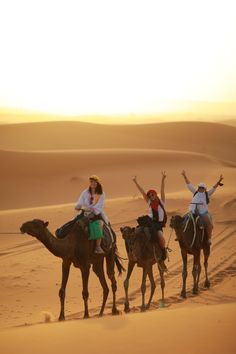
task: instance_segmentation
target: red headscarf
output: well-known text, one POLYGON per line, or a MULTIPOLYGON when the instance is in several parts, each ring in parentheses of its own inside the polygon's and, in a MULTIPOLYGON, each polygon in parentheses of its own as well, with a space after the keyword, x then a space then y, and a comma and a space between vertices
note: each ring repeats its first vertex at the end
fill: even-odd
MULTIPOLYGON (((158 210, 159 203, 160 201, 158 197, 157 198, 157 199, 153 201, 150 201, 150 205, 153 210, 157 212, 158 210)), ((149 191, 148 189, 147 196, 149 199, 150 194, 155 193, 157 196, 157 194, 156 190, 152 189, 150 189, 149 191)))

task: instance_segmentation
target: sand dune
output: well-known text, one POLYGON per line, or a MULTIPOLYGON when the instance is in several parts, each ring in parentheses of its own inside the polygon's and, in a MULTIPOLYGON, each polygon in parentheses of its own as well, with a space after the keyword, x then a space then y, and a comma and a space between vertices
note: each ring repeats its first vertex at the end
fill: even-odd
POLYGON ((68 122, 55 122, 53 123, 41 123, 6 125, 0 125, 0 149, 11 150, 40 150, 75 149, 120 148, 169 149, 199 152, 209 154, 222 159, 235 161, 236 135, 236 128, 228 125, 214 123, 190 122, 164 123, 126 126, 99 125, 86 123, 68 122))
POLYGON ((2 351, 6 354, 12 354, 15 350, 16 344, 19 351, 25 354, 48 352, 61 354, 69 351, 71 354, 81 352, 87 354, 100 351, 104 353, 119 353, 124 350, 130 353, 157 353, 157 351, 164 354, 169 353, 180 352, 186 354, 206 353, 211 354, 220 353, 235 354, 235 346, 234 331, 236 310, 234 305, 216 305, 207 309, 203 307, 191 310, 187 309, 168 311, 159 311, 158 315, 153 312, 144 314, 124 316, 113 318, 104 318, 102 321, 98 319, 79 323, 76 320, 69 323, 48 324, 43 326, 24 327, 1 333, 0 336, 2 351), (25 338, 29 338, 33 341, 31 345, 25 345, 25 338), (189 328, 191 329, 191 335, 186 333, 189 328), (12 339, 14 336, 14 344, 12 339))
POLYGON ((3 192, 0 202, 0 209, 6 209, 42 205, 69 203, 75 201, 82 190, 86 188, 89 175, 96 173, 101 176, 108 198, 137 194, 131 179, 133 175, 139 175, 146 189, 152 186, 159 189, 161 169, 168 172, 167 192, 175 192, 185 189, 180 172, 184 168, 194 175, 195 184, 204 178, 211 186, 220 173, 230 174, 234 168, 223 161, 204 154, 186 152, 182 151, 146 149, 98 149, 96 150, 87 150, 56 152, 24 152, 0 151, 0 157, 2 170, 0 178, 3 192))
MULTIPOLYGON (((141 270, 136 268, 130 282, 131 315, 123 315, 116 318, 111 318, 111 292, 109 296, 104 319, 83 321, 83 305, 81 293, 81 282, 79 270, 72 268, 67 290, 66 313, 67 324, 44 324, 43 312, 49 312, 52 322, 57 321, 59 306, 58 292, 61 278, 61 260, 53 256, 36 240, 28 235, 13 235, 1 234, 0 261, 2 272, 1 278, 2 290, 0 296, 0 327, 5 328, 18 326, 24 327, 1 332, 1 347, 4 353, 13 353, 15 348, 24 348, 26 353, 34 348, 35 352, 47 348, 60 352, 67 344, 67 340, 71 341, 71 352, 78 349, 77 345, 79 341, 81 351, 92 350, 94 342, 99 343, 105 353, 112 345, 117 352, 119 347, 115 346, 118 335, 122 342, 122 347, 128 348, 131 353, 146 348, 151 352, 156 352, 156 346, 153 340, 155 333, 160 342, 160 350, 164 353, 173 353, 172 344, 168 345, 167 336, 176 348, 182 332, 187 330, 186 348, 179 343, 177 353, 193 353, 204 352, 203 348, 207 348, 207 353, 220 353, 224 342, 225 352, 230 353, 235 349, 232 338, 233 324, 235 320, 236 257, 235 248, 235 224, 218 223, 217 221, 229 219, 227 211, 222 211, 220 205, 226 205, 230 201, 227 195, 218 194, 211 202, 211 210, 215 221, 214 240, 209 266, 209 275, 212 287, 207 291, 203 289, 204 272, 201 276, 199 296, 191 295, 192 279, 191 275, 192 259, 189 259, 189 274, 187 282, 187 300, 183 301, 179 296, 181 280, 182 263, 178 245, 172 237, 170 245, 172 249, 168 265, 169 273, 166 277, 165 308, 160 307, 160 289, 158 271, 154 269, 157 286, 152 307, 146 314, 140 314, 141 295, 140 291, 141 277, 141 270), (139 344, 132 339, 140 330, 143 335, 139 344), (25 337, 30 338, 30 348, 26 346, 25 337), (192 333, 198 333, 198 341, 194 340, 192 333), (64 333, 62 340, 59 344, 60 330, 64 333), (32 337, 38 344, 34 347, 31 341, 32 337), (214 333, 215 341, 208 333, 214 333), (14 335, 14 343, 8 340, 14 335), (91 335, 94 340, 87 343, 91 335), (31 325, 41 323, 40 327, 31 325), (109 328, 116 330, 110 333, 109 328), (76 336, 72 335, 76 331, 76 336)), ((17 231, 22 222, 35 217, 50 221, 49 229, 53 231, 62 223, 71 218, 73 205, 12 210, 0 212, 0 232, 11 230, 17 231)), ((124 243, 120 235, 119 228, 125 225, 135 225, 137 216, 145 213, 145 205, 141 199, 127 197, 107 200, 106 211, 118 236, 118 245, 121 256, 126 257, 124 243)), ((89 285, 90 297, 89 305, 91 318, 96 318, 101 302, 102 292, 95 275, 91 272, 89 285)), ((170 199, 167 204, 169 211, 186 212, 189 199, 170 199)), ((123 288, 124 275, 118 279, 118 309, 123 312, 124 293, 123 288)), ((167 240, 171 232, 167 226, 165 233, 167 240)), ((151 291, 148 282, 147 292, 151 291)), ((125 268, 128 262, 124 261, 125 268)))
MULTIPOLYGON (((134 126, 107 126, 76 123, 41 123, 6 126, 0 126, 1 195, 0 204, 0 264, 1 268, 0 317, 0 350, 5 354, 19 352, 25 353, 54 352, 61 353, 66 351, 88 353, 95 351, 119 353, 123 349, 133 353, 145 352, 177 353, 234 353, 236 347, 233 333, 235 323, 236 255, 235 190, 235 127, 210 123, 175 123, 134 126), (123 311, 124 296, 123 283, 125 274, 118 279, 117 304, 122 315, 115 318, 111 316, 111 291, 109 296, 104 319, 97 319, 101 302, 102 290, 95 275, 91 272, 89 284, 89 305, 91 320, 83 321, 82 285, 79 269, 72 268, 67 288, 66 303, 66 323, 57 323, 59 308, 58 292, 61 279, 61 260, 49 253, 42 244, 28 235, 16 234, 23 222, 36 218, 49 222, 49 229, 54 233, 57 227, 74 217, 74 203, 81 191, 87 187, 89 175, 95 173, 101 176, 107 197, 105 210, 117 234, 117 243, 121 257, 126 258, 125 246, 119 228, 126 225, 135 226, 137 217, 147 213, 146 205, 131 181, 132 175, 138 175, 141 183, 145 189, 152 187, 159 191, 161 170, 167 170, 166 191, 166 205, 168 216, 185 213, 188 208, 190 196, 180 173, 184 167, 194 185, 204 180, 210 188, 222 172, 225 178, 224 185, 211 198, 210 208, 214 223, 213 245, 209 263, 209 276, 212 287, 208 290, 203 288, 204 272, 201 273, 199 296, 192 296, 191 256, 188 262, 187 299, 182 301, 179 296, 181 283, 182 263, 179 247, 172 233, 170 259, 167 265, 170 273, 166 276, 165 307, 160 301, 159 271, 153 269, 157 287, 150 311, 140 314, 141 296, 140 289, 142 273, 140 268, 135 268, 130 283, 130 295, 131 315, 125 315, 123 311), (51 319, 52 324, 45 324, 45 319, 51 319)), ((168 224, 164 233, 167 241, 171 233, 168 224)), ((147 293, 151 289, 147 282, 147 293)))

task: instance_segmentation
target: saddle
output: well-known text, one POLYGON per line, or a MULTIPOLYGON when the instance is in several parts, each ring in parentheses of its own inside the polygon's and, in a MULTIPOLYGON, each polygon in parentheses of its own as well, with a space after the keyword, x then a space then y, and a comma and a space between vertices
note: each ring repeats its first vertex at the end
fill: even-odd
MULTIPOLYGON (((90 220, 91 219, 86 216, 82 215, 77 215, 76 217, 60 227, 56 230, 55 235, 56 233, 57 238, 61 239, 65 238, 68 234, 74 227, 78 223, 83 230, 84 230, 87 235, 88 239, 89 237, 89 224, 90 220)), ((104 251, 107 252, 111 249, 113 245, 116 241, 116 235, 114 231, 111 227, 111 226, 104 223, 103 226, 103 233, 104 237, 102 239, 101 245, 104 251)), ((90 242, 94 242, 92 239, 90 242)))
POLYGON ((188 226, 189 222, 194 222, 196 226, 197 227, 202 230, 205 228, 204 222, 203 221, 200 215, 197 215, 191 212, 189 212, 183 216, 183 231, 185 232, 188 226))
POLYGON ((199 242, 202 244, 202 243, 204 239, 204 235, 206 232, 204 223, 200 215, 197 214, 197 215, 191 212, 190 212, 183 216, 183 221, 182 225, 184 234, 187 231, 188 227, 192 222, 193 226, 193 238, 190 247, 191 249, 195 243, 196 240, 197 230, 200 230, 201 232, 201 238, 199 242))

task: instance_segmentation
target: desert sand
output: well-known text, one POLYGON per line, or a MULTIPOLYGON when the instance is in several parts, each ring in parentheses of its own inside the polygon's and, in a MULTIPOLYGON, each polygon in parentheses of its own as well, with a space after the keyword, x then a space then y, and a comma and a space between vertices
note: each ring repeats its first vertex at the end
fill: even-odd
MULTIPOLYGON (((236 301, 236 237, 236 189, 235 185, 236 169, 236 127, 213 123, 167 123, 131 126, 108 126, 83 123, 59 122, 0 126, 1 195, 0 204, 0 246, 1 278, 0 309, 0 348, 2 353, 38 353, 44 351, 52 353, 76 352, 89 353, 94 351, 106 353, 112 351, 116 353, 125 350, 136 353, 147 351, 151 353, 236 353, 236 342, 234 337, 236 301), (135 226, 137 217, 147 213, 147 207, 130 179, 136 174, 145 189, 154 188, 159 191, 161 171, 166 169, 166 208, 169 215, 186 213, 191 195, 186 188, 180 172, 184 168, 193 184, 203 181, 210 187, 216 182, 220 173, 224 175, 224 186, 218 189, 211 199, 210 208, 214 222, 213 246, 209 262, 210 290, 203 289, 204 271, 201 275, 199 296, 193 296, 191 292, 192 280, 191 271, 192 261, 190 256, 187 282, 188 294, 186 301, 180 298, 182 264, 179 247, 172 234, 170 260, 166 263, 170 272, 166 275, 165 306, 159 301, 161 297, 158 270, 154 270, 157 287, 150 310, 140 314, 141 296, 141 268, 135 268, 130 284, 130 297, 131 313, 127 315, 123 310, 124 295, 123 286, 124 274, 118 278, 118 306, 121 316, 111 317, 111 291, 103 318, 97 318, 102 295, 101 288, 95 275, 91 272, 89 284, 89 306, 91 319, 82 321, 83 307, 80 271, 72 267, 67 289, 65 314, 67 321, 58 324, 59 306, 58 292, 61 279, 61 260, 55 257, 35 239, 28 235, 14 234, 23 222, 36 218, 49 222, 49 228, 52 232, 75 215, 74 205, 81 191, 87 187, 88 176, 95 173, 102 178, 106 195, 106 212, 117 234, 120 256, 127 258, 119 227, 127 225, 135 226)), ((171 233, 168 223, 164 234, 167 241, 171 233)), ((127 260, 122 263, 127 268, 127 260)))

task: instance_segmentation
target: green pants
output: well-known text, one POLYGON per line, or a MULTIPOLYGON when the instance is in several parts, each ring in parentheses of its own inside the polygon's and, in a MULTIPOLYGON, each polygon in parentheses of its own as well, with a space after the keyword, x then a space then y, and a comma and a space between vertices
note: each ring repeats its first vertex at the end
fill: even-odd
POLYGON ((89 240, 96 240, 102 238, 103 238, 103 232, 101 228, 99 220, 94 220, 96 221, 90 221, 89 226, 89 240))

